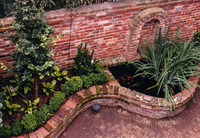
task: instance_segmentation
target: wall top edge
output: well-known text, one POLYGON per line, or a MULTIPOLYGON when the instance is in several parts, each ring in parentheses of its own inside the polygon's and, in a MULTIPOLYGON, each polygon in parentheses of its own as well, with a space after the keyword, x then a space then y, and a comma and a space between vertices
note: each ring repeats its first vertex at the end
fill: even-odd
MULTIPOLYGON (((90 5, 76 8, 72 13, 73 14, 83 14, 87 15, 92 14, 95 12, 108 11, 118 10, 118 9, 122 10, 128 8, 136 8, 149 6, 150 7, 158 5, 162 6, 172 4, 197 2, 199 2, 199 0, 122 0, 124 1, 110 2, 106 2, 98 4, 90 5)), ((64 8, 62 9, 54 10, 46 12, 47 19, 52 19, 66 17, 66 15, 70 15, 71 13, 71 11, 64 8)), ((4 18, 0 19, 0 28, 7 27, 5 26, 10 26, 13 22, 14 24, 14 18, 12 17, 7 17, 9 18, 4 18)))

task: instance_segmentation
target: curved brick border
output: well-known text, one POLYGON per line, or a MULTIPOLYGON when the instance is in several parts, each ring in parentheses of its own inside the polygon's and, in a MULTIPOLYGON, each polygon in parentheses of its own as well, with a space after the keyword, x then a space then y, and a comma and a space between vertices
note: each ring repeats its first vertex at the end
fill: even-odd
MULTIPOLYGON (((179 113, 184 109, 186 105, 190 100, 195 91, 195 87, 190 87, 191 93, 190 93, 185 90, 184 89, 183 93, 179 93, 173 97, 176 106, 175 111, 171 112, 170 107, 168 102, 165 102, 164 98, 160 98, 149 96, 121 86, 119 84, 116 80, 102 85, 93 86, 88 89, 84 89, 70 96, 67 100, 51 118, 45 125, 34 132, 18 137, 27 137, 32 138, 41 137, 50 137, 55 138, 59 136, 72 121, 79 114, 89 108, 95 103, 100 103, 101 105, 112 106, 119 106, 127 110, 138 114, 143 115, 154 118, 161 118, 173 116, 179 113)), ((198 78, 191 78, 193 83, 198 84, 198 78)), ((112 75, 109 70, 105 70, 106 74, 112 75)), ((115 78, 111 77, 111 81, 115 78)))
POLYGON ((145 24, 146 23, 154 19, 159 20, 163 31, 164 33, 169 25, 169 21, 167 13, 161 8, 157 7, 152 7, 154 8, 149 8, 142 11, 134 17, 134 18, 131 22, 130 29, 129 33, 127 37, 127 41, 125 53, 125 56, 128 61, 132 61, 138 58, 137 55, 138 57, 137 51, 140 39, 142 28, 145 24))

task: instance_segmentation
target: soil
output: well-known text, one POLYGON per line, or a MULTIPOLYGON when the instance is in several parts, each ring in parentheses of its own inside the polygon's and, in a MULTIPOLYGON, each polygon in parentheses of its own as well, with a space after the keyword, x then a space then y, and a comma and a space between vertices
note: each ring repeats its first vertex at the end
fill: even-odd
MULTIPOLYGON (((132 89, 144 94, 156 97, 164 98, 165 97, 165 93, 161 90, 158 94, 158 87, 153 88, 148 90, 147 89, 155 85, 156 85, 157 82, 153 79, 148 79, 151 77, 149 76, 141 76, 135 77, 137 68, 131 64, 122 64, 124 65, 113 66, 115 67, 110 67, 109 69, 115 78, 119 83, 121 86, 132 89)), ((174 95, 180 92, 182 90, 177 86, 173 88, 174 92, 174 95)))
MULTIPOLYGON (((48 78, 46 78, 43 80, 38 79, 38 96, 40 99, 39 103, 37 104, 37 108, 41 107, 44 104, 49 102, 49 100, 53 95, 53 93, 50 93, 48 97, 45 93, 44 93, 42 89, 43 87, 41 83, 44 82, 50 82, 54 79, 50 77, 48 78)), ((3 118, 3 124, 11 124, 17 119, 21 120, 25 113, 23 112, 17 111, 19 112, 13 112, 13 114, 11 115, 9 115, 7 110, 3 110, 2 108, 3 118)), ((17 96, 11 98, 13 99, 8 101, 12 104, 17 104, 24 108, 26 111, 27 105, 21 100, 25 100, 24 99, 19 93, 17 96)), ((36 99, 34 89, 33 87, 31 92, 30 90, 27 94, 23 94, 27 99, 32 101, 32 102, 36 99)), ((0 88, 0 92, 1 90, 2 92, 1 87, 6 85, 10 85, 10 83, 9 81, 14 79, 14 77, 12 76, 8 78, 4 78, 0 80, 1 81, 0 88)), ((57 83, 55 87, 55 91, 60 91, 60 86, 66 81, 58 82, 57 80, 57 83)), ((72 69, 71 71, 69 71, 68 75, 71 79, 72 76, 74 76, 74 72, 72 69)))

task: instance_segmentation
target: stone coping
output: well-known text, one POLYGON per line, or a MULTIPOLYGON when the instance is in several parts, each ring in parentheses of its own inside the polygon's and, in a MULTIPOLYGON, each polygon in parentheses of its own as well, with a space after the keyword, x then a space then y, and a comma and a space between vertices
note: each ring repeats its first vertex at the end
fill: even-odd
MULTIPOLYGON (((157 119, 162 118, 173 116, 181 112, 186 106, 186 105, 190 100, 195 91, 195 87, 191 87, 190 92, 184 89, 182 93, 177 94, 173 97, 175 104, 175 110, 171 111, 169 103, 165 102, 164 98, 160 98, 149 96, 127 88, 123 87, 115 80, 110 71, 106 69, 105 72, 110 76, 110 80, 107 84, 93 86, 88 89, 83 89, 69 96, 66 101, 52 117, 42 127, 35 131, 29 134, 25 134, 22 136, 18 136, 18 138, 26 137, 33 138, 37 138, 50 137, 54 138, 58 137, 73 120, 77 116, 82 112, 91 107, 95 103, 99 103, 106 106, 119 106, 131 112, 142 115, 157 119)), ((198 83, 198 78, 190 78, 194 84, 198 83)))

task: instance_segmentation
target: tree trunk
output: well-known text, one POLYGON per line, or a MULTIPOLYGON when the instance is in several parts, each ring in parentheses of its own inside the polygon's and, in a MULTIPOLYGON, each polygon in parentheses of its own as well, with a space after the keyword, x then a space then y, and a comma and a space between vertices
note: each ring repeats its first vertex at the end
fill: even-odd
POLYGON ((35 87, 35 100, 38 96, 38 79, 37 74, 34 79, 35 87))

